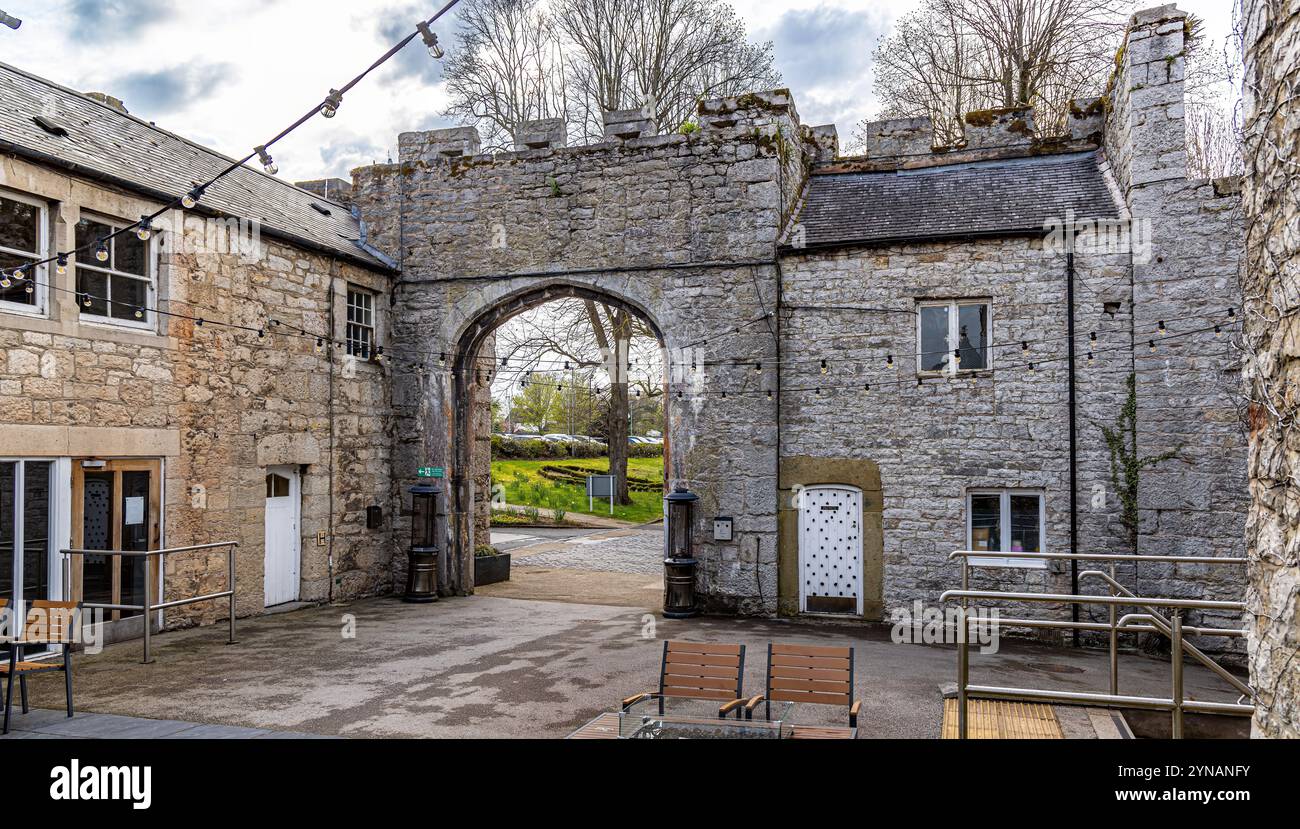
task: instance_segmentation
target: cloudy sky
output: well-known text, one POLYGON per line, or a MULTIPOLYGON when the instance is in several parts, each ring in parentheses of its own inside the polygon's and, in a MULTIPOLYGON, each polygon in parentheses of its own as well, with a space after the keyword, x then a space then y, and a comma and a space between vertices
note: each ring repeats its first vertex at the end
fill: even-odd
MULTIPOLYGON (((0 27, 0 60, 81 91, 103 91, 123 99, 133 114, 230 155, 241 155, 269 138, 374 59, 442 4, 442 0, 93 0, 0 0, 0 9, 26 21, 18 32, 0 27)), ((836 123, 846 140, 858 120, 873 115, 871 52, 896 19, 921 0, 734 0, 733 5, 748 23, 754 38, 774 41, 777 64, 795 95, 803 119, 811 124, 836 123)), ((386 159, 395 149, 398 132, 447 126, 439 114, 445 107, 438 66, 417 42, 351 93, 335 120, 316 119, 280 145, 275 154, 285 178, 294 180, 347 175, 352 167, 386 159)), ((1230 28, 1230 0, 1179 0, 1180 7, 1206 17, 1212 38, 1222 40, 1230 28)), ((452 22, 438 26, 444 43, 455 49, 452 22)))

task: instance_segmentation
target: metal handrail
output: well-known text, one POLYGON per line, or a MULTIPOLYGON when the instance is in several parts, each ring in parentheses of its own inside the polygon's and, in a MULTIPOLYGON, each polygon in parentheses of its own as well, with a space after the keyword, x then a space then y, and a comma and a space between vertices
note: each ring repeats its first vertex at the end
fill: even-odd
POLYGON ((1113 707, 1133 707, 1171 711, 1173 738, 1182 739, 1184 712, 1245 715, 1254 714, 1254 706, 1241 704, 1243 699, 1254 698, 1254 691, 1184 639, 1185 635, 1240 637, 1246 631, 1182 626, 1182 611, 1196 609, 1245 612, 1245 603, 1202 600, 1149 598, 1136 596, 1115 579, 1115 564, 1120 561, 1244 565, 1246 559, 1181 556, 1143 556, 1112 554, 995 553, 980 551, 956 551, 948 558, 962 562, 962 589, 943 593, 940 601, 960 600, 958 631, 958 654, 959 738, 968 739, 968 702, 971 694, 987 698, 1083 704, 1113 707), (999 624, 1020 627, 1110 632, 1110 694, 1062 692, 969 685, 970 618, 967 607, 970 599, 1102 605, 1109 609, 1109 623, 1044 620, 1000 620, 999 624), (1040 560, 1111 561, 1111 575, 1092 570, 1080 575, 1103 578, 1111 587, 1111 595, 1041 594, 970 590, 970 558, 1005 558, 1040 560), (1159 633, 1170 637, 1172 645, 1172 696, 1168 698, 1125 696, 1118 693, 1118 634, 1120 630, 1159 633), (1207 665, 1242 694, 1237 704, 1204 702, 1184 699, 1183 678, 1184 652, 1207 665), (1138 606, 1149 612, 1117 618, 1120 606, 1138 606), (1173 610, 1169 620, 1153 609, 1158 607, 1173 610))
POLYGON ((82 607, 101 610, 141 612, 143 623, 143 664, 152 664, 151 649, 151 613, 208 601, 229 599, 229 631, 228 644, 236 644, 236 554, 240 544, 236 541, 215 543, 148 551, 70 550, 59 551, 63 558, 62 570, 65 596, 71 596, 71 557, 92 555, 143 559, 145 571, 143 605, 132 605, 83 602, 82 607), (227 589, 221 592, 154 604, 150 604, 149 589, 153 582, 152 575, 153 557, 159 557, 163 565, 160 598, 166 586, 165 573, 167 556, 218 549, 225 549, 227 554, 227 589))

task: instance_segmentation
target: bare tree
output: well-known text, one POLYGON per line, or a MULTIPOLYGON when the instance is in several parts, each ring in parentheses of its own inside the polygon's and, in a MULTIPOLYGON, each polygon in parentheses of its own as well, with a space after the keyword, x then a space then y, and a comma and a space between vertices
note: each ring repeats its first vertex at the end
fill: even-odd
POLYGON ((1035 106, 1039 134, 1062 133, 1072 99, 1103 93, 1132 3, 1128 0, 926 0, 922 7, 904 17, 891 35, 881 41, 875 53, 877 68, 876 92, 882 103, 882 117, 930 116, 935 122, 935 143, 954 144, 964 133, 964 114, 980 108, 1035 106))
POLYGON ((1188 175, 1193 178, 1208 179, 1242 175, 1245 169, 1243 154, 1243 138, 1238 117, 1240 105, 1240 80, 1243 72, 1240 49, 1231 49, 1228 43, 1219 43, 1205 39, 1203 20, 1195 15, 1189 15, 1185 80, 1188 165, 1188 175))
POLYGON ((553 0, 548 9, 537 0, 466 0, 460 12, 462 47, 444 70, 452 103, 446 114, 480 127, 492 148, 501 148, 525 120, 565 116, 585 141, 603 138, 603 111, 643 108, 662 133, 677 129, 692 116, 699 100, 777 86, 781 77, 774 67, 772 43, 755 44, 748 41, 745 25, 730 6, 718 0, 553 0))
POLYGON ((444 72, 451 103, 445 114, 479 127, 486 148, 492 150, 512 150, 522 124, 532 120, 565 116, 568 109, 564 52, 551 21, 537 0, 463 0, 458 11, 461 45, 448 59, 444 72))

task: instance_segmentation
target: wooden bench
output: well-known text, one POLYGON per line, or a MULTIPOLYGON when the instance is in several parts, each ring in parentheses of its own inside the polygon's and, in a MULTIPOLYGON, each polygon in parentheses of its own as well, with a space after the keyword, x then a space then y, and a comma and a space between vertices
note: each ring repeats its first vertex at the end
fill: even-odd
POLYGON ((849 727, 817 727, 793 725, 791 737, 795 739, 855 739, 862 702, 854 700, 854 648, 770 644, 768 648, 768 662, 765 693, 747 700, 738 698, 722 708, 723 715, 743 708, 746 718, 752 719, 754 711, 763 704, 767 720, 771 719, 771 703, 778 702, 841 706, 848 711, 849 727))
MULTIPOLYGON (((665 641, 658 691, 638 694, 624 699, 621 706, 624 711, 637 704, 650 699, 658 699, 660 716, 664 714, 665 700, 674 698, 718 702, 728 702, 743 696, 745 646, 737 644, 704 644, 688 642, 665 641)), ((741 718, 741 712, 737 710, 737 718, 741 718)))
MULTIPOLYGON (((77 603, 66 602, 32 601, 22 636, 4 643, 9 647, 9 659, 0 663, 0 674, 7 677, 4 704, 3 734, 8 734, 13 704, 13 688, 15 677, 19 681, 23 714, 29 713, 27 675, 62 671, 65 675, 66 708, 69 719, 74 715, 73 702, 71 650, 80 609, 77 603), (22 657, 23 649, 32 646, 62 646, 62 661, 25 661, 22 657)), ((8 600, 0 599, 0 612, 8 607, 8 600)))

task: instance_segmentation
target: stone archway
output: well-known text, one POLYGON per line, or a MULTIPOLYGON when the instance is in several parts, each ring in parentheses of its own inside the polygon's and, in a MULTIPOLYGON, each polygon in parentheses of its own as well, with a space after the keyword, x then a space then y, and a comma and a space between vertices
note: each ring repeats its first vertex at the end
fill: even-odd
MULTIPOLYGON (((464 326, 457 339, 451 385, 453 420, 452 446, 455 463, 451 490, 448 494, 448 514, 454 518, 453 544, 445 587, 452 592, 473 592, 473 581, 469 558, 482 540, 477 537, 476 511, 487 508, 483 500, 491 495, 481 491, 475 471, 491 459, 477 456, 484 451, 475 433, 475 409, 484 403, 477 386, 477 365, 484 347, 501 326, 517 316, 550 303, 567 299, 589 300, 622 310, 643 320, 667 353, 669 347, 665 335, 651 313, 638 304, 607 291, 588 286, 557 281, 540 286, 528 287, 503 297, 490 305, 464 326)), ((665 429, 665 481, 671 481, 673 440, 670 429, 665 429)), ((671 396, 665 390, 665 411, 671 411, 671 396)))

